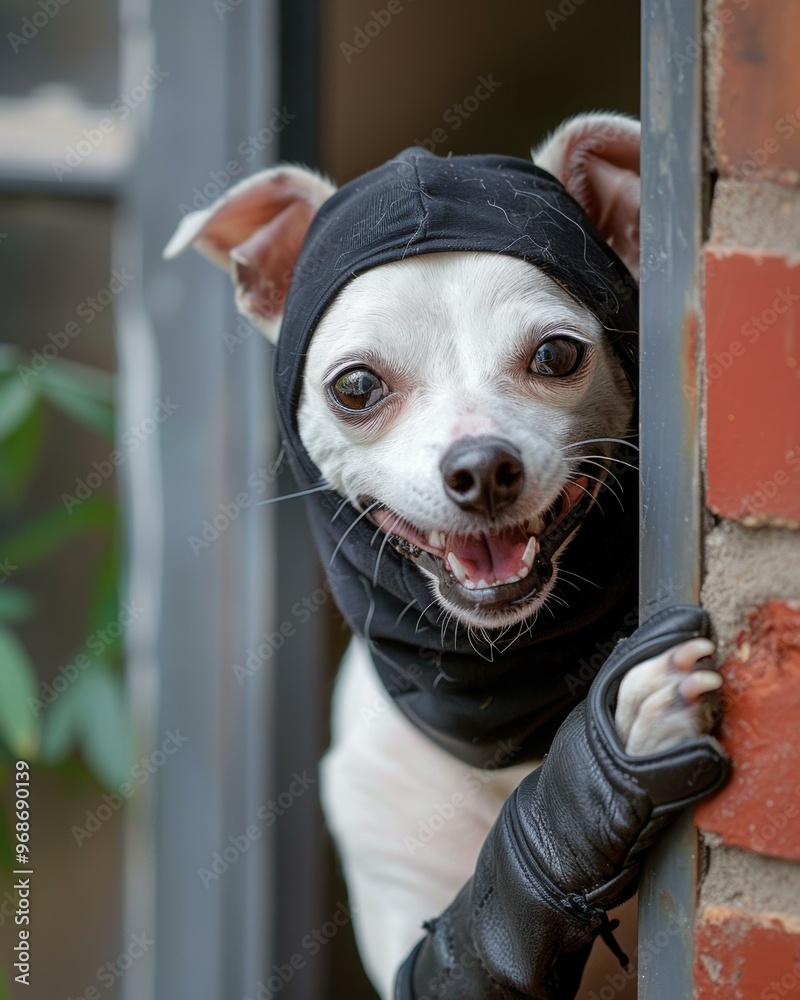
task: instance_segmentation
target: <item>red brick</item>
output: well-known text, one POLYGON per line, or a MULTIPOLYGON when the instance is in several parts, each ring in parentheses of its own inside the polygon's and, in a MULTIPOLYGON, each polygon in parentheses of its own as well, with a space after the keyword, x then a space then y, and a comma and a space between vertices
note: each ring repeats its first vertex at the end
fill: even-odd
POLYGON ((777 914, 754 914, 728 907, 706 907, 695 929, 695 964, 694 968, 695 1000, 783 1000, 787 998, 800 998, 800 921, 777 914))
POLYGON ((709 76, 714 114, 711 124, 720 172, 736 177, 745 177, 755 173, 774 180, 796 183, 800 162, 800 63, 797 48, 800 37, 800 4, 795 0, 723 0, 712 19, 718 35, 711 49, 711 72, 709 76))
POLYGON ((749 616, 747 629, 738 636, 736 651, 721 668, 725 681, 720 739, 734 761, 732 781, 717 795, 697 808, 694 821, 701 829, 719 834, 726 843, 762 854, 800 861, 800 606, 772 600, 749 616))
POLYGON ((705 251, 705 296, 708 506, 721 516, 756 523, 773 520, 792 523, 800 521, 800 260, 793 264, 781 256, 715 248, 705 251))

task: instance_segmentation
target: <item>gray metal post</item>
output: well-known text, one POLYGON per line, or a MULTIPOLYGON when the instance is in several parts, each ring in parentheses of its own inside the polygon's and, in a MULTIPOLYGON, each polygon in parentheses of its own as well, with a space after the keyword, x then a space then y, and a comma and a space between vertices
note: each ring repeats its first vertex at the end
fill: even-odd
MULTIPOLYGON (((641 432, 642 464, 641 523, 641 619, 669 604, 699 600, 702 519, 697 378, 695 367, 699 262, 703 215, 702 128, 702 5, 700 1, 642 0, 642 123, 641 432)), ((689 1000, 692 995, 692 939, 696 889, 697 839, 690 815, 682 816, 651 855, 641 881, 639 899, 639 996, 648 1000, 689 1000)))
POLYGON ((145 0, 126 0, 122 26, 140 40, 129 52, 142 69, 152 62, 165 75, 153 92, 150 123, 142 140, 116 248, 116 263, 127 264, 138 280, 118 312, 125 423, 167 400, 172 410, 127 469, 130 569, 127 595, 147 610, 148 626, 130 637, 129 670, 139 753, 155 751, 172 733, 188 739, 156 771, 130 812, 126 850, 126 929, 155 937, 154 949, 121 980, 123 997, 138 1000, 190 996, 199 1000, 232 1000, 253 995, 273 960, 273 832, 262 824, 260 837, 206 885, 198 873, 251 825, 271 790, 272 673, 264 668, 240 686, 232 669, 273 625, 275 565, 271 507, 258 506, 248 478, 269 463, 274 446, 269 350, 258 335, 229 348, 222 335, 237 331, 229 281, 193 253, 169 264, 161 260, 161 250, 181 216, 180 204, 199 206, 238 178, 223 179, 230 160, 238 161, 241 177, 276 158, 277 141, 246 163, 238 147, 268 122, 277 101, 277 2, 197 4, 184 0, 150 6, 145 0), (251 495, 247 506, 236 500, 240 494, 251 495))

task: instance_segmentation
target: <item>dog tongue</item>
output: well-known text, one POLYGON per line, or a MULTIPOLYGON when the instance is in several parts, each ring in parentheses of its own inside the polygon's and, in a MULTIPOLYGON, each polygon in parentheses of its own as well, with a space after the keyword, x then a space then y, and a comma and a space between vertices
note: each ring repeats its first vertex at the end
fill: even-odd
POLYGON ((518 575, 523 565, 523 556, 529 539, 517 526, 495 534, 484 534, 477 536, 464 537, 456 536, 449 540, 448 547, 464 568, 470 580, 476 584, 483 579, 488 585, 518 575))

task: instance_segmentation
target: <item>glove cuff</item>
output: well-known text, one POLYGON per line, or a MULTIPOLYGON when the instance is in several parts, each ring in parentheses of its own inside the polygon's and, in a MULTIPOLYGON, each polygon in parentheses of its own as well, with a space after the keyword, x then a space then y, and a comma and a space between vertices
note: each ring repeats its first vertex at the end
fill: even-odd
POLYGON ((620 683, 629 669, 691 638, 707 637, 710 631, 708 617, 702 609, 688 605, 678 605, 659 612, 642 625, 633 636, 620 642, 592 685, 587 700, 586 729, 589 745, 600 765, 614 784, 633 782, 639 793, 645 795, 652 804, 651 819, 628 855, 630 859, 650 845, 658 831, 672 815, 716 791, 729 779, 730 764, 724 750, 712 736, 701 736, 685 741, 673 748, 644 756, 633 756, 626 753, 615 728, 614 715, 620 683))

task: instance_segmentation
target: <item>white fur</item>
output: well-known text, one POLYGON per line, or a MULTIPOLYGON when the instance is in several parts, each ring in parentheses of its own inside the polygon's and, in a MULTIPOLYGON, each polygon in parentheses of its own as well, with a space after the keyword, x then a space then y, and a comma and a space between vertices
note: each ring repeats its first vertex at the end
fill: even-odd
MULTIPOLYGON (((619 438, 626 431, 632 408, 631 395, 597 318, 537 268, 517 259, 486 253, 439 253, 380 266, 351 281, 327 310, 309 346, 298 420, 302 439, 325 480, 357 507, 360 496, 375 497, 422 531, 471 534, 487 529, 486 520, 463 511, 446 495, 439 465, 447 449, 462 436, 500 435, 517 447, 525 463, 525 488, 519 499, 492 527, 512 526, 546 510, 558 497, 582 455, 609 455, 617 446, 598 439, 619 438), (371 426, 355 425, 347 414, 329 406, 330 374, 361 363, 379 373, 401 372, 403 385, 390 417, 371 426), (530 359, 545 334, 569 332, 589 346, 585 378, 573 385, 526 377, 519 359, 530 359)), ((458 608, 441 598, 442 605, 470 626, 511 625, 543 605, 558 574, 534 603, 491 614, 458 608)))
POLYGON ((354 924, 362 962, 381 996, 390 999, 397 968, 421 936, 422 922, 444 910, 470 876, 481 846, 504 801, 534 764, 498 769, 473 769, 436 746, 404 717, 381 686, 363 641, 353 640, 341 666, 333 704, 332 744, 322 763, 321 782, 324 815, 338 846, 354 911, 354 924))

